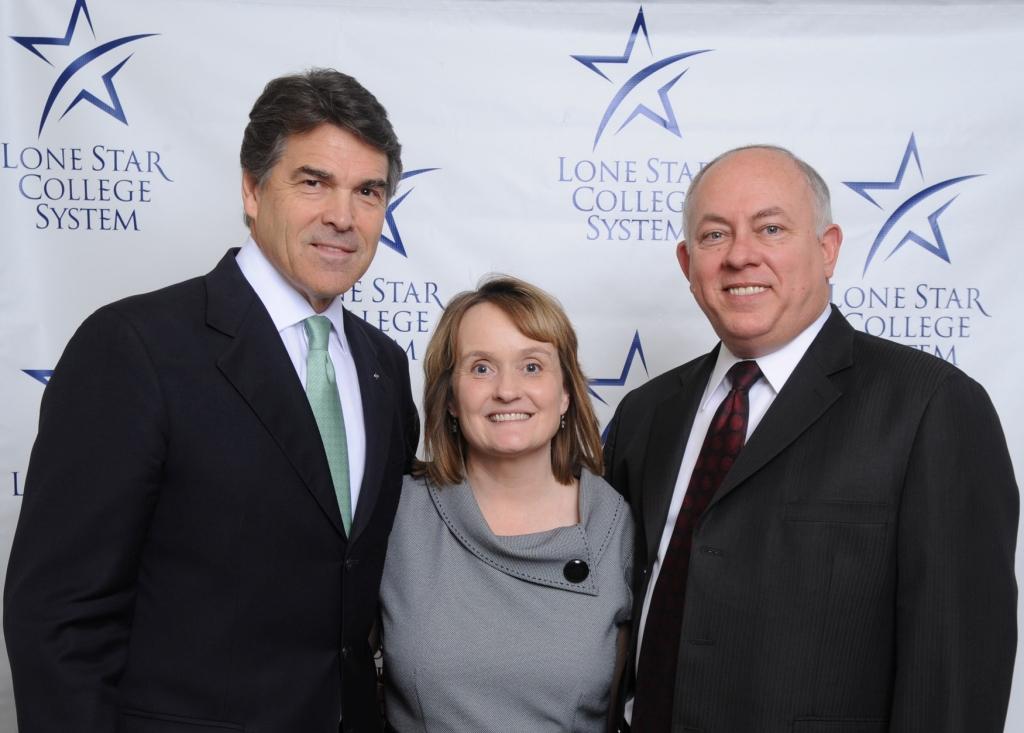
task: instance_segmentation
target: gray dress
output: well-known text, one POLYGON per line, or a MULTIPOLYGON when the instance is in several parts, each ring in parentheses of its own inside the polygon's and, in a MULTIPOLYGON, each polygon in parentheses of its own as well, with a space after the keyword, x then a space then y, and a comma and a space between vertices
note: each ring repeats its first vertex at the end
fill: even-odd
POLYGON ((381 589, 386 711, 390 724, 399 732, 604 731, 616 650, 617 627, 630 619, 630 579, 634 529, 628 504, 603 480, 584 471, 580 481, 580 524, 527 535, 502 537, 492 534, 467 483, 439 488, 407 476, 390 541, 381 589))

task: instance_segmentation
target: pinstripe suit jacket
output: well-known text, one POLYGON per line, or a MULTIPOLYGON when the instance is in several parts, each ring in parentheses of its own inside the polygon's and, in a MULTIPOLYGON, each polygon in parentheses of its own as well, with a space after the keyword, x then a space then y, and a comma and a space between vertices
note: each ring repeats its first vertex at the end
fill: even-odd
MULTIPOLYGON (((921 352, 856 332, 835 309, 750 438, 705 513, 693 539, 674 698, 673 730, 707 733, 992 733, 1003 730, 1016 644, 1014 556, 1018 516, 1018 492, 999 420, 985 391, 955 367, 921 352)), ((606 443, 607 479, 630 500, 638 524, 634 599, 638 618, 690 426, 716 357, 715 350, 634 390, 620 403, 606 443)))

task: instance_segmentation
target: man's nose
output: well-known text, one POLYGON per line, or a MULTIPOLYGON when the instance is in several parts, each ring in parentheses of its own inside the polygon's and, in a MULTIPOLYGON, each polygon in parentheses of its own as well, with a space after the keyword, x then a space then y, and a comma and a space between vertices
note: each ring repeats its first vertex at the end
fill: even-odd
POLYGON ((352 193, 348 191, 334 191, 326 201, 322 216, 322 221, 339 231, 346 231, 352 228, 353 220, 352 193))
POLYGON ((757 241, 755 232, 749 231, 742 231, 735 234, 728 246, 725 258, 726 263, 731 267, 737 269, 758 263, 760 259, 760 247, 757 241))

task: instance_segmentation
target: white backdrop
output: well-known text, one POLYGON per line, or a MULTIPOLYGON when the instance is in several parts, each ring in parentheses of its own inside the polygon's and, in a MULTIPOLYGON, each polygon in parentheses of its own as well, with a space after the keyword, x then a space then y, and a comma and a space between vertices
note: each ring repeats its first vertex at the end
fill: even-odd
MULTIPOLYGON (((1024 84, 1024 6, 1018 3, 889 4, 852 2, 788 5, 769 4, 570 2, 344 2, 281 0, 5 0, 0 6, 0 562, 2 576, 17 518, 43 385, 73 330, 93 309, 114 299, 204 273, 243 238, 237 153, 248 110, 267 79, 311 66, 332 66, 356 76, 386 105, 404 146, 406 171, 372 269, 346 298, 349 307, 389 333, 410 353, 414 391, 421 392, 421 356, 443 303, 490 271, 511 272, 557 294, 575 322, 602 424, 628 389, 710 348, 715 338, 690 296, 674 257, 683 194, 698 167, 726 148, 753 142, 781 143, 814 164, 832 187, 834 216, 846 233, 833 297, 856 327, 929 351, 956 363, 986 386, 999 409, 1018 473, 1022 464, 1024 398, 1009 360, 1023 357, 1015 267, 1021 242, 1010 222, 1024 199, 1024 84)), ((0 651, 0 731, 15 731, 9 669, 0 651)), ((1024 690, 1017 680, 1006 730, 1024 730, 1024 690)))

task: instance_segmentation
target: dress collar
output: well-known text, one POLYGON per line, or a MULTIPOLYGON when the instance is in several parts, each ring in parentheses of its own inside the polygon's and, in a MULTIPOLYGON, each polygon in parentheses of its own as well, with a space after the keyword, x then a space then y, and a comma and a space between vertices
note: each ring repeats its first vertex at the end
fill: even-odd
POLYGON ((491 531, 467 482, 441 488, 427 483, 429 494, 440 517, 460 544, 479 559, 502 573, 531 583, 595 596, 599 594, 595 569, 608 544, 621 513, 625 511, 623 501, 602 501, 597 492, 599 478, 584 470, 580 478, 580 523, 541 532, 514 536, 498 536, 491 531), (587 575, 576 583, 569 579, 580 572, 579 562, 586 563, 587 575))

